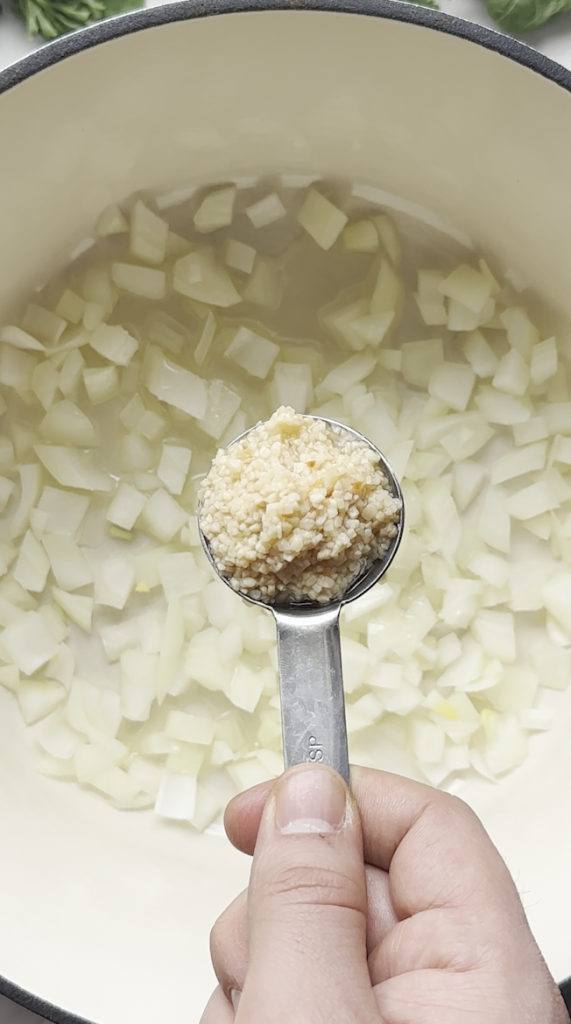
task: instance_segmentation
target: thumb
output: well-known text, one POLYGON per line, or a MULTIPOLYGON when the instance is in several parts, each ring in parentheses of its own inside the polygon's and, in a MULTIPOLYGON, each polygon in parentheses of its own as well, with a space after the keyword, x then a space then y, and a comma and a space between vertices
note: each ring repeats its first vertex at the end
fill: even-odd
POLYGON ((367 965, 366 938, 367 897, 359 812, 342 778, 331 769, 318 765, 301 765, 285 773, 276 783, 266 803, 256 844, 248 898, 250 963, 236 1018, 237 1024, 292 1024, 313 1024, 334 1019, 357 1024, 378 1024, 379 1019, 367 965))

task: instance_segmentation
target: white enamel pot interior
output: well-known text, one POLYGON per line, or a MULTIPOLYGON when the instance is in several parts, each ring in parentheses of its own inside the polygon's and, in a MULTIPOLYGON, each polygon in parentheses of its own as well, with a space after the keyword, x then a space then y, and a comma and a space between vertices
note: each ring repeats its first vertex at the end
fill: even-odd
MULTIPOLYGON (((353 178, 423 205, 474 239, 506 267, 516 267, 563 318, 571 307, 571 207, 569 188, 571 154, 571 75, 515 42, 425 9, 379 0, 338 6, 325 2, 283 10, 270 3, 212 4, 208 12, 187 2, 131 15, 60 41, 0 75, 0 320, 4 321, 31 290, 64 262, 105 205, 141 189, 160 189, 266 172, 315 173, 353 178)), ((9 693, 0 689, 0 991, 59 1022, 80 1016, 98 1024, 154 1024, 157 1020, 197 1022, 213 984, 207 937, 215 917, 247 882, 248 861, 221 839, 162 824, 149 813, 118 813, 90 794, 35 774, 33 741, 9 693)), ((499 785, 472 785, 461 793, 477 808, 514 874, 542 949, 556 977, 571 968, 571 817, 563 810, 571 782, 571 697, 558 695, 556 728, 534 741, 531 760, 499 785)))

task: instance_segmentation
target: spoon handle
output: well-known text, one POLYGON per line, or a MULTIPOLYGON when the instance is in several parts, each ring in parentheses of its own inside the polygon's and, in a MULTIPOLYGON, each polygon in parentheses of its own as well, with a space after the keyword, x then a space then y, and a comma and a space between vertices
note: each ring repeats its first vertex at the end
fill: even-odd
POLYGON ((273 608, 277 631, 284 757, 286 768, 302 763, 322 763, 334 768, 349 785, 349 768, 339 628, 340 605, 313 612, 273 608))

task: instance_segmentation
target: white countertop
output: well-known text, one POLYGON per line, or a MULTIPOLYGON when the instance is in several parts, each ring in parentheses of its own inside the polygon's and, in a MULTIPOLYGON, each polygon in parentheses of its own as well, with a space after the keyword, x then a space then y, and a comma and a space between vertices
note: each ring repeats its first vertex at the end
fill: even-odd
MULTIPOLYGON (((554 21, 544 28, 525 36, 524 41, 571 70, 571 14, 558 16, 554 21)), ((37 43, 26 38, 24 27, 10 11, 7 2, 0 20, 0 70, 38 48, 37 43)), ((474 21, 489 27, 496 27, 486 13, 484 0, 442 0, 441 7, 446 13, 474 21)), ((42 1019, 0 996, 0 1024, 35 1024, 42 1019)), ((147 0, 146 6, 158 6, 163 0, 147 0)))

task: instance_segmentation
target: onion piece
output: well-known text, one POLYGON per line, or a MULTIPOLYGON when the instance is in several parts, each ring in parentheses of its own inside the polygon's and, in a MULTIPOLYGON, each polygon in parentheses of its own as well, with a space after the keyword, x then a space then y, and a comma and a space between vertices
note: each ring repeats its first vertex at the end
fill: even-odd
POLYGON ((224 254, 224 262, 231 268, 242 272, 249 275, 252 272, 257 254, 256 250, 251 246, 234 239, 227 239, 224 254))
POLYGON ((256 753, 240 760, 228 765, 227 771, 229 775, 240 792, 258 784, 272 780, 275 777, 273 771, 268 769, 260 760, 256 753))
POLYGON ((130 234, 130 251, 133 256, 146 262, 158 265, 164 261, 168 234, 168 224, 147 207, 141 200, 137 200, 131 213, 130 234))
POLYGON ((14 482, 5 477, 0 477, 0 512, 4 510, 14 491, 15 486, 14 482))
POLYGON ((0 637, 0 642, 12 661, 24 675, 30 676, 58 654, 58 647, 39 613, 35 611, 27 611, 6 627, 0 637))
POLYGON ((506 501, 506 508, 510 516, 519 520, 527 520, 540 515, 545 512, 559 508, 560 500, 549 481, 542 479, 532 484, 511 495, 506 501))
POLYGON ((519 721, 522 728, 528 731, 549 731, 553 726, 553 715, 549 712, 541 709, 533 708, 531 709, 525 709, 519 712, 519 721))
POLYGON ((494 300, 490 298, 481 312, 475 313, 462 303, 452 298, 448 300, 448 329, 453 332, 471 332, 483 325, 487 325, 489 321, 493 318, 495 311, 495 304, 494 300))
POLYGON ((71 594, 55 586, 52 589, 53 597, 70 619, 86 632, 91 633, 92 625, 93 599, 87 596, 71 594))
POLYGON ((497 488, 489 487, 485 495, 481 506, 476 528, 478 536, 493 548, 503 553, 509 554, 511 546, 511 534, 510 513, 507 500, 497 488))
POLYGON ((443 296, 439 287, 445 277, 441 270, 419 270, 417 277, 417 291, 414 296, 424 323, 430 326, 446 326, 448 318, 443 296))
POLYGON ((506 394, 502 394, 490 388, 481 388, 475 397, 476 404, 486 418, 491 423, 507 426, 523 423, 531 418, 529 406, 516 397, 506 394))
POLYGON ((0 341, 17 349, 45 352, 45 346, 35 338, 22 329, 15 326, 6 326, 0 329, 0 341))
POLYGON ((117 368, 113 366, 98 368, 89 368, 83 369, 82 373, 83 379, 87 393, 93 405, 98 405, 109 400, 117 395, 119 391, 119 378, 117 368))
POLYGON ((481 645, 483 650, 489 657, 497 658, 504 663, 510 663, 514 661, 516 656, 515 633, 513 614, 509 612, 501 612, 493 610, 481 610, 472 623, 471 629, 476 639, 481 645))
POLYGON ((394 222, 388 214, 384 213, 373 218, 380 240, 390 259, 394 267, 398 267, 401 261, 402 249, 399 233, 394 222))
POLYGON ((201 419, 205 414, 207 406, 207 389, 204 381, 190 371, 166 359, 157 347, 152 346, 148 349, 143 370, 143 380, 148 390, 159 399, 197 419, 201 419))
POLYGON ((172 709, 168 714, 165 727, 165 733, 172 739, 209 747, 214 739, 214 724, 213 720, 204 716, 195 715, 172 709))
POLYGON ((139 792, 139 786, 121 768, 114 766, 92 775, 89 780, 90 785, 99 790, 112 799, 113 803, 117 806, 130 807, 139 792))
POLYGON ((571 434, 571 402, 567 401, 561 402, 552 402, 544 408, 543 413, 550 434, 558 434, 567 435, 571 434))
POLYGON ((32 382, 34 371, 37 365, 37 358, 30 353, 15 348, 8 344, 0 345, 0 384, 13 389, 22 396, 28 394, 32 389, 32 382))
POLYGON ((197 566, 196 560, 191 551, 168 554, 161 558, 158 564, 160 579, 167 602, 202 592, 207 581, 206 575, 202 569, 197 566))
POLYGON ((38 510, 46 515, 45 532, 67 534, 75 536, 83 521, 89 506, 89 497, 85 495, 57 489, 51 486, 46 486, 43 490, 38 506, 38 510))
POLYGON ((181 494, 184 488, 193 453, 189 448, 179 445, 164 443, 160 460, 157 470, 157 476, 171 494, 176 496, 181 494))
POLYGON ((135 394, 126 404, 119 414, 119 418, 129 432, 137 429, 143 417, 146 410, 139 394, 135 394))
POLYGON ((491 296, 492 286, 488 276, 474 269, 466 264, 459 264, 441 283, 438 290, 443 295, 458 302, 476 314, 481 313, 491 296))
POLYGON ((143 758, 135 755, 130 763, 128 771, 128 776, 141 791, 156 797, 164 774, 162 768, 143 758))
MULTIPOLYGON (((100 324, 93 332, 90 338, 90 345, 99 354, 110 361, 121 366, 127 366, 138 348, 138 341, 130 335, 128 331, 118 325, 112 326, 105 324, 100 324)), ((162 296, 153 296, 159 298, 162 296)))
POLYGON ((459 412, 463 412, 467 408, 475 382, 475 372, 467 365, 443 361, 433 370, 428 383, 429 394, 444 401, 452 408, 459 412))
POLYGON ((58 683, 38 680, 23 680, 19 685, 17 693, 19 708, 25 723, 31 725, 47 717, 61 704, 67 695, 65 687, 58 683))
POLYGON ((31 383, 33 392, 39 400, 46 411, 50 409, 54 401, 57 390, 60 385, 61 377, 57 372, 52 362, 47 360, 38 364, 33 371, 31 383))
MULTIPOLYGON (((159 300, 164 298, 166 293, 166 275, 162 270, 124 263, 113 263, 111 272, 113 283, 120 289, 131 294, 151 300, 159 300)), ((116 358, 114 361, 119 362, 116 358)))
MULTIPOLYGON (((62 364, 60 371, 53 384, 54 390, 48 402, 48 409, 53 401, 55 393, 55 388, 59 387, 63 395, 71 400, 76 399, 85 364, 82 354, 77 349, 67 354, 62 364)), ((38 392, 40 400, 46 409, 45 401, 38 392)), ((34 375, 34 390, 35 388, 35 373, 34 375)), ((50 381, 50 392, 52 386, 50 381)))
POLYGON ((273 407, 278 408, 283 405, 294 408, 296 412, 303 414, 311 403, 313 395, 313 384, 311 368, 307 363, 292 364, 278 361, 274 366, 274 377, 268 388, 268 394, 273 407))
POLYGON ((351 323, 351 331, 352 337, 361 340, 364 345, 376 348, 383 342, 395 318, 395 310, 374 313, 368 316, 358 317, 351 323))
POLYGON ((240 326, 236 332, 230 344, 224 353, 226 358, 231 360, 255 378, 265 379, 277 357, 280 351, 279 346, 263 336, 244 326, 240 326))
POLYGON ((513 428, 514 443, 518 446, 525 445, 548 438, 549 432, 546 421, 544 416, 535 416, 523 423, 515 424, 513 428))
POLYGON ((102 211, 96 225, 96 234, 100 237, 106 237, 110 235, 126 233, 129 229, 127 221, 117 204, 111 204, 102 211))
POLYGON ((467 460, 455 462, 452 475, 452 493, 457 506, 460 511, 464 511, 472 502, 480 490, 486 475, 486 470, 481 464, 467 460))
MULTIPOLYGON (((163 702, 173 683, 178 669, 185 637, 184 622, 181 604, 178 596, 171 596, 168 604, 161 644, 158 668, 157 695, 159 704, 163 702)), ((172 736, 174 740, 183 736, 172 736)), ((166 729, 167 735, 172 735, 167 728, 166 729)), ((188 742, 196 742, 194 739, 188 742)))
POLYGON ((68 325, 65 319, 55 313, 35 303, 30 303, 26 308, 21 324, 22 329, 34 338, 51 347, 57 345, 68 325))
MULTIPOLYGON (((221 380, 212 380, 208 389, 208 402, 206 412, 199 422, 200 427, 208 436, 218 440, 222 435, 237 411, 241 403, 240 395, 221 380)), ((235 359, 249 365, 253 357, 253 350, 246 352, 243 347, 235 359)), ((264 367, 258 363, 260 373, 254 374, 259 377, 264 367)))
POLYGON ((187 519, 188 514, 168 492, 160 488, 149 498, 141 515, 140 525, 163 543, 169 543, 181 529, 187 519))
POLYGON ((571 438, 566 438, 560 435, 556 435, 552 444, 549 456, 549 464, 560 463, 564 465, 571 465, 571 438))
POLYGON ((283 218, 286 214, 286 209, 276 192, 272 192, 257 201, 245 209, 246 214, 254 227, 258 229, 269 225, 283 218))
POLYGON ((122 481, 107 509, 106 516, 107 520, 125 530, 131 530, 147 503, 148 498, 131 485, 122 481))
POLYGON ((324 391, 332 393, 343 394, 356 384, 368 377, 376 366, 376 356, 372 355, 356 355, 335 367, 323 380, 321 387, 324 391))
POLYGON ((121 678, 120 685, 122 715, 130 721, 147 721, 149 717, 151 706, 158 694, 157 675, 159 656, 145 653, 139 650, 128 649, 120 655, 121 678))
POLYGON ((541 591, 545 607, 562 627, 568 636, 571 636, 571 592, 570 588, 571 582, 571 572, 561 572, 545 583, 541 591))
POLYGON ((218 263, 213 250, 205 248, 192 252, 175 262, 174 271, 173 287, 176 292, 216 307, 230 307, 240 302, 241 298, 225 268, 218 263))
POLYGON ((373 221, 364 219, 347 224, 342 233, 343 244, 348 251, 357 252, 374 252, 378 250, 379 246, 379 234, 373 221))
POLYGON ((195 775, 177 775, 167 772, 163 778, 155 804, 155 813, 160 817, 176 820, 190 822, 195 812, 196 806, 197 780, 195 775))
POLYGON ((485 338, 478 329, 468 333, 465 338, 463 346, 464 353, 473 370, 478 377, 485 378, 491 377, 496 373, 499 363, 499 359, 485 338))
POLYGON ((90 453, 84 451, 62 446, 35 445, 35 451, 43 465, 60 484, 82 490, 104 492, 109 492, 112 488, 112 482, 105 472, 96 466, 90 453))
POLYGON ((41 748, 53 757, 64 760, 73 757, 82 744, 82 738, 66 721, 63 710, 57 709, 40 723, 36 730, 36 735, 41 748))
POLYGON ((57 444, 65 444, 70 442, 78 447, 87 448, 98 444, 99 440, 91 420, 71 400, 65 399, 52 405, 39 425, 39 432, 46 439, 57 444))
POLYGON ((414 756, 421 762, 425 764, 439 764, 443 758, 445 742, 445 734, 442 728, 430 721, 412 718, 412 745, 414 756))
POLYGON ((441 339, 430 339, 421 341, 404 343, 401 347, 402 357, 401 371, 403 377, 408 383, 418 387, 427 388, 431 376, 437 366, 443 362, 443 344, 441 339))
POLYGON ((21 535, 25 530, 29 521, 30 512, 38 497, 42 480, 41 467, 33 463, 23 465, 18 468, 18 474, 20 478, 20 498, 18 506, 13 514, 10 525, 10 536, 15 539, 21 535))
POLYGON ((95 742, 101 742, 101 736, 112 738, 116 737, 121 722, 120 695, 110 690, 98 687, 75 676, 71 687, 68 702, 65 709, 66 719, 73 728, 95 742))
POLYGON ((493 734, 486 746, 484 756, 486 764, 492 773, 496 775, 514 768, 524 761, 528 752, 528 743, 527 738, 515 715, 508 715, 498 722, 493 734))
POLYGON ((370 315, 375 316, 382 313, 394 313, 400 311, 404 292, 402 282, 389 261, 382 258, 370 305, 370 315))
POLYGON ((201 233, 208 233, 231 225, 233 220, 233 212, 236 193, 236 188, 232 186, 215 190, 209 193, 202 202, 194 216, 195 229, 201 233))
POLYGON ((450 579, 446 587, 440 615, 441 620, 453 628, 467 628, 480 608, 483 591, 482 583, 475 579, 450 579))
POLYGON ((25 588, 34 592, 42 592, 45 586, 50 567, 49 561, 42 547, 37 540, 31 530, 28 529, 21 544, 17 562, 14 571, 14 578, 25 588))
POLYGON ((541 470, 545 467, 547 455, 547 445, 545 441, 539 442, 508 451, 493 462, 490 469, 490 480, 493 485, 499 484, 523 475, 541 470))
POLYGON ((492 386, 497 389, 513 395, 521 396, 525 394, 528 388, 530 379, 530 370, 519 351, 514 348, 509 351, 499 362, 497 369, 492 381, 492 386))
POLYGON ((297 217, 299 223, 322 249, 327 250, 331 248, 348 222, 348 217, 315 189, 311 188, 307 193, 297 217))
POLYGON ((232 704, 250 713, 255 711, 262 695, 263 683, 259 673, 243 665, 237 665, 229 684, 224 691, 232 704))
POLYGON ((531 380, 534 385, 538 386, 544 383, 555 375, 558 369, 558 360, 557 345, 555 337, 551 337, 534 345, 532 350, 530 370, 531 380))
POLYGON ((217 326, 216 319, 211 311, 206 318, 201 336, 194 352, 194 357, 198 366, 202 366, 208 355, 216 332, 217 326))
POLYGON ((85 300, 70 288, 67 288, 62 294, 58 303, 55 309, 56 314, 70 323, 77 324, 82 321, 85 305, 85 300))
POLYGON ((104 605, 120 610, 124 608, 135 583, 135 571, 131 562, 125 558, 115 556, 102 559, 96 559, 92 567, 94 575, 94 603, 104 605))
POLYGON ((93 777, 110 768, 119 765, 124 759, 128 752, 128 748, 122 743, 115 739, 110 739, 103 743, 82 744, 74 754, 74 768, 79 782, 90 782, 93 777))
POLYGON ((530 358, 533 348, 539 341, 539 333, 531 321, 526 310, 519 307, 511 307, 504 310, 500 315, 500 319, 507 332, 508 344, 519 352, 526 360, 530 358))

